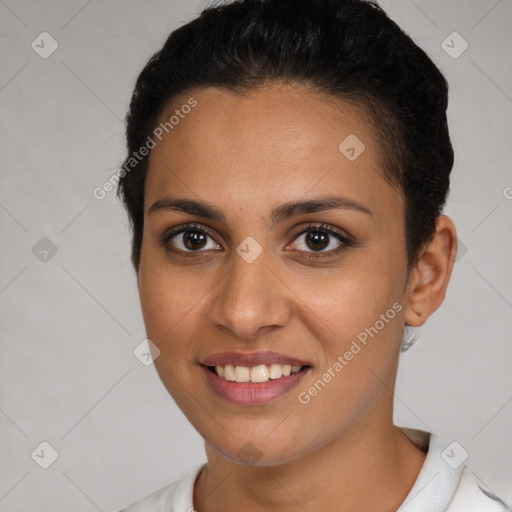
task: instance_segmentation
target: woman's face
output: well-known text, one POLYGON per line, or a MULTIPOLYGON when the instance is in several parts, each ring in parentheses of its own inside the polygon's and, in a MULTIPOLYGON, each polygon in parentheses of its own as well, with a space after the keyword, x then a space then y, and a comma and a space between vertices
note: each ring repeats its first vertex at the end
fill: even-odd
POLYGON ((391 421, 392 392, 404 321, 407 268, 403 197, 381 176, 379 152, 371 124, 356 106, 297 87, 274 86, 240 97, 213 87, 176 98, 160 119, 163 124, 178 110, 180 114, 151 152, 145 191, 144 230, 138 283, 147 336, 161 351, 154 364, 166 388, 209 447, 236 461, 262 465, 275 465, 301 457, 337 440, 391 421), (198 105, 182 109, 192 95, 198 105), (184 231, 168 235, 171 229, 184 231))

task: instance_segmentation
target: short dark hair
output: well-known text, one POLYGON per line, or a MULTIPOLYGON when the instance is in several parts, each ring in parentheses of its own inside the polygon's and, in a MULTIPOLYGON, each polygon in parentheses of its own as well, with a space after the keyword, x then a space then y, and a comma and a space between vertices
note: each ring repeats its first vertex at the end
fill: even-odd
MULTIPOLYGON (((354 102, 370 114, 378 138, 383 164, 381 169, 388 181, 402 192, 405 199, 405 228, 408 266, 415 264, 423 246, 431 240, 435 232, 435 222, 445 204, 454 157, 447 124, 448 84, 440 71, 426 53, 372 0, 235 0, 208 7, 196 18, 172 32, 161 49, 151 57, 137 79, 126 120, 128 156, 125 162, 144 145, 155 129, 164 108, 177 95, 198 88, 216 87, 240 94, 274 83, 303 85, 346 101, 354 102)), ((148 155, 121 175, 117 192, 128 211, 132 232, 132 262, 137 272, 140 261, 144 215, 144 187, 148 164, 148 155)))

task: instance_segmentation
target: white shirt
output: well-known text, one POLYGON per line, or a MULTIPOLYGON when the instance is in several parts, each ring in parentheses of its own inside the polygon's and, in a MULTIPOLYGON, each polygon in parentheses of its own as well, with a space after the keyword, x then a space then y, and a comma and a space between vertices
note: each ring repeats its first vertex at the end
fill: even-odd
MULTIPOLYGON (((460 448, 447 446, 444 450, 437 437, 424 431, 402 428, 412 441, 425 451, 428 449, 424 463, 412 488, 397 512, 512 512, 503 501, 481 487, 474 474, 456 458, 461 456, 460 448)), ((205 464, 201 464, 181 479, 132 504, 119 512, 194 512, 193 503, 193 490, 195 481, 205 464)))

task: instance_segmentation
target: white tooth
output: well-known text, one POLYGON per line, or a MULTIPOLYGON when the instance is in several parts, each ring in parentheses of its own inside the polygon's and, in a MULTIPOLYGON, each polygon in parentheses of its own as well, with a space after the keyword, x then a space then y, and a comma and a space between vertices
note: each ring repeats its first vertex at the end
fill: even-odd
POLYGON ((299 372, 301 368, 301 366, 292 366, 291 368, 291 372, 292 374, 295 373, 299 372))
POLYGON ((267 366, 265 365, 261 365, 253 367, 252 367, 250 371, 250 380, 253 382, 265 382, 269 380, 269 371, 267 366))
POLYGON ((230 364, 224 366, 224 378, 229 381, 235 381, 235 367, 232 365, 228 365, 230 364))
POLYGON ((283 376, 289 376, 291 372, 291 365, 283 365, 282 368, 282 372, 283 376))
POLYGON ((249 367, 241 366, 236 366, 235 369, 235 381, 238 382, 249 382, 250 378, 250 369, 249 367))
POLYGON ((282 377, 282 365, 280 364, 271 364, 269 374, 270 372, 270 379, 277 379, 282 377))
POLYGON ((223 378, 224 376, 224 367, 222 366, 217 365, 215 368, 216 368, 216 372, 218 376, 223 378))

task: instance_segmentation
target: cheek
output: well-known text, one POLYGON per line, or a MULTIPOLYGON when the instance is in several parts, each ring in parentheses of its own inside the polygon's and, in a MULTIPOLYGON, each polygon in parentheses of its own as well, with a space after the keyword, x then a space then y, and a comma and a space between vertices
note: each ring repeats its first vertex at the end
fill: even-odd
POLYGON ((371 405, 381 392, 383 383, 391 387, 403 329, 403 310, 401 290, 401 267, 391 263, 389 258, 376 258, 370 263, 352 263, 341 268, 336 273, 330 272, 328 278, 296 281, 294 292, 304 300, 302 322, 309 326, 323 353, 318 374, 320 382, 312 388, 301 388, 303 403, 312 400, 319 411, 332 408, 337 418, 347 418, 371 405))
POLYGON ((184 277, 184 272, 164 266, 159 268, 156 264, 152 265, 148 258, 141 268, 139 275, 139 294, 147 337, 161 350, 153 365, 166 389, 186 415, 197 413, 191 403, 189 394, 199 383, 192 377, 197 370, 197 363, 192 356, 197 346, 201 343, 197 321, 202 312, 206 291, 204 285, 198 279, 193 283, 184 277))
POLYGON ((178 340, 189 339, 190 323, 197 320, 198 313, 204 306, 204 302, 208 295, 208 285, 206 280, 191 279, 190 274, 160 263, 147 258, 141 262, 138 282, 139 286, 139 294, 143 317, 147 335, 160 349, 164 354, 179 351, 181 345, 178 340))
POLYGON ((382 397, 382 393, 392 389, 401 337, 403 307, 389 287, 377 285, 371 279, 354 279, 332 282, 320 292, 311 289, 306 304, 310 311, 310 327, 319 343, 323 356, 314 378, 296 392, 298 401, 304 408, 304 418, 324 418, 323 429, 326 437, 334 437, 356 420, 365 416, 382 397))
MULTIPOLYGON (((310 324, 316 325, 315 331, 319 339, 325 340, 326 347, 330 352, 342 350, 345 344, 369 327, 374 325, 395 303, 402 301, 400 270, 396 265, 389 264, 382 258, 361 257, 359 260, 353 259, 334 270, 330 269, 322 275, 317 271, 298 278, 290 273, 286 279, 299 299, 298 304, 302 303, 301 309, 305 315, 308 315, 310 324)), ((388 326, 401 323, 396 321, 396 308, 389 311, 394 321, 386 323, 386 331, 391 331, 388 326)))

